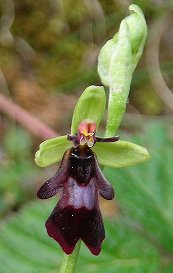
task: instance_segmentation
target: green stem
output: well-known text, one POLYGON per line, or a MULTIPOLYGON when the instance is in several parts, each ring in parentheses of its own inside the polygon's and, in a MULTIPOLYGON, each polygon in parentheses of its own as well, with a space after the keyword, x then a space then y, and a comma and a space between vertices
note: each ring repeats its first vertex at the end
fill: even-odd
POLYGON ((81 243, 81 241, 77 241, 79 242, 77 243, 75 249, 72 254, 69 255, 65 254, 64 253, 64 258, 60 268, 60 272, 58 273, 75 273, 78 260, 79 254, 81 243))

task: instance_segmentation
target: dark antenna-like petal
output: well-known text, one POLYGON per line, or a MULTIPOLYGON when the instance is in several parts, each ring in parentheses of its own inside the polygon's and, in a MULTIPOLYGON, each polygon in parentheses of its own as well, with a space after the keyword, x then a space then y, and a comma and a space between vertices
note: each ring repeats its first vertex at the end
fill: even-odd
POLYGON ((95 157, 95 166, 96 180, 100 195, 105 199, 108 200, 112 200, 114 197, 114 190, 111 184, 107 181, 99 167, 98 162, 96 156, 95 157))
POLYGON ((96 138, 96 142, 115 142, 119 140, 119 136, 109 137, 108 138, 104 137, 97 137, 96 135, 95 140, 96 138))

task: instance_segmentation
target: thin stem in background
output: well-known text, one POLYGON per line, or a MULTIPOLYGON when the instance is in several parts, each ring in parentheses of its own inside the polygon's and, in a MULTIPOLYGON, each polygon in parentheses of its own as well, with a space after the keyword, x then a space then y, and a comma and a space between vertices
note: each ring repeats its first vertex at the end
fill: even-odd
POLYGON ((167 13, 160 17, 151 24, 150 29, 150 33, 148 41, 148 46, 146 52, 146 58, 147 68, 149 73, 148 74, 152 85, 155 91, 159 96, 168 108, 173 112, 173 96, 172 92, 166 83, 166 82, 162 74, 162 72, 160 68, 159 56, 160 46, 162 36, 166 33, 168 27, 171 25, 172 19, 171 14, 167 13))
POLYGON ((6 114, 19 123, 31 133, 36 136, 43 140, 55 137, 59 136, 58 135, 58 133, 32 115, 21 107, 14 103, 12 100, 5 96, 1 94, 0 95, 0 111, 4 112, 6 114))

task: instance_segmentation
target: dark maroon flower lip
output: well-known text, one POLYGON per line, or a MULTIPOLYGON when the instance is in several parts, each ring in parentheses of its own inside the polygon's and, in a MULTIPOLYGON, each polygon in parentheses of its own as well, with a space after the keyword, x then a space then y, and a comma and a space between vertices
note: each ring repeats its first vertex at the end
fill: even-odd
POLYGON ((105 237, 104 227, 98 203, 98 192, 104 199, 111 200, 114 196, 114 191, 111 184, 106 179, 103 175, 99 167, 96 156, 87 145, 79 145, 78 147, 69 149, 65 152, 59 169, 55 175, 42 185, 37 194, 38 198, 43 199, 49 198, 57 193, 61 188, 61 192, 59 201, 46 223, 47 233, 58 242, 64 251, 68 254, 72 253, 77 242, 80 238, 84 242, 91 252, 92 254, 97 255, 101 252, 101 244, 105 237))
POLYGON ((92 254, 97 255, 101 252, 101 244, 105 237, 105 233, 101 215, 100 211, 97 207, 90 210, 89 211, 86 207, 82 207, 77 209, 72 206, 68 206, 63 208, 57 205, 49 218, 46 223, 47 231, 50 237, 51 237, 58 242, 66 254, 70 254, 72 253, 77 242, 80 238, 85 243, 90 250, 92 254))

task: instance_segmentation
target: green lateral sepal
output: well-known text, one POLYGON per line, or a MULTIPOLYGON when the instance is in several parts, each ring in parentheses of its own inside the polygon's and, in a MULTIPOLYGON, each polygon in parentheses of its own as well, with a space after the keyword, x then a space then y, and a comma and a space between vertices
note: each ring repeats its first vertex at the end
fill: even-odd
POLYGON ((58 137, 50 139, 49 139, 41 143, 38 150, 35 155, 35 161, 38 166, 42 167, 46 167, 52 164, 57 163, 62 160, 63 155, 66 150, 71 147, 71 142, 67 140, 67 136, 65 136, 67 135, 58 137))
POLYGON ((96 143, 94 147, 93 146, 93 150, 97 156, 98 161, 100 165, 102 165, 115 168, 126 167, 130 166, 146 161, 150 156, 148 151, 144 148, 143 147, 127 141, 123 141, 119 140, 118 142, 114 143, 96 143))

